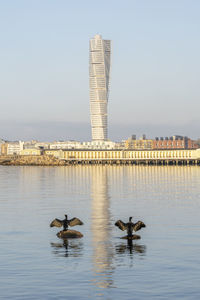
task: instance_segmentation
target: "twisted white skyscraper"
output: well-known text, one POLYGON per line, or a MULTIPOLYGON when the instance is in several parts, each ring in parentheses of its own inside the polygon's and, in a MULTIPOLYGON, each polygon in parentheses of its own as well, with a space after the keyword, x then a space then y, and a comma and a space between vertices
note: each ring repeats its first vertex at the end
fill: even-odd
POLYGON ((95 35, 95 37, 90 40, 90 61, 89 65, 90 87, 90 108, 91 120, 92 136, 92 140, 104 141, 107 140, 107 104, 108 100, 109 80, 110 67, 111 45, 111 40, 103 40, 100 35, 95 35))

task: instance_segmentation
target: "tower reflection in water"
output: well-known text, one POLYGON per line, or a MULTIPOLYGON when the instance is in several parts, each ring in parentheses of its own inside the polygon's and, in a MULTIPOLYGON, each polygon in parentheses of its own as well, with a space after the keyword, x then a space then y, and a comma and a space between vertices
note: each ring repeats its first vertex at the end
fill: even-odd
POLYGON ((114 267, 113 262, 114 250, 111 239, 111 232, 113 224, 111 224, 110 205, 110 200, 108 192, 108 183, 107 166, 93 166, 91 169, 91 179, 92 177, 91 185, 92 207, 92 220, 91 224, 92 238, 93 254, 92 258, 93 262, 93 269, 94 275, 93 282, 97 287, 101 288, 105 288, 112 287, 113 285, 112 275, 114 267))
MULTIPOLYGON (((120 265, 119 261, 123 261, 124 256, 126 260, 128 253, 128 257, 133 258, 135 254, 139 254, 141 256, 145 255, 146 250, 146 246, 134 241, 123 240, 113 239, 112 231, 114 228, 114 221, 110 212, 109 182, 113 182, 113 176, 116 176, 116 170, 120 173, 120 178, 122 178, 123 169, 122 168, 115 170, 109 166, 93 166, 91 169, 92 211, 92 220, 91 225, 93 253, 93 268, 94 276, 93 283, 100 288, 104 288, 114 287, 113 274, 115 271, 115 267, 120 265)), ((129 266, 132 267, 132 258, 129 262, 129 266)))

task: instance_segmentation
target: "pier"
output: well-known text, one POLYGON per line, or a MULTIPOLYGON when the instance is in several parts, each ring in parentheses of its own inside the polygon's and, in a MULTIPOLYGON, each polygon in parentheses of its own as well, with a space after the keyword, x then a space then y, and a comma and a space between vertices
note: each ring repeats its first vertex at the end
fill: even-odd
POLYGON ((72 149, 68 150, 45 150, 45 154, 52 155, 60 159, 65 161, 69 164, 106 164, 113 165, 111 164, 126 165, 137 165, 141 164, 146 165, 200 165, 200 149, 190 150, 140 150, 91 150, 87 150, 72 149))
POLYGON ((169 165, 181 166, 186 165, 200 165, 200 149, 190 150, 129 150, 90 150, 70 149, 64 150, 59 149, 57 150, 47 149, 42 151, 41 155, 18 155, 0 156, 0 165, 35 165, 52 166, 75 165, 79 164, 84 165, 145 165, 149 166, 154 165, 164 166, 169 165))

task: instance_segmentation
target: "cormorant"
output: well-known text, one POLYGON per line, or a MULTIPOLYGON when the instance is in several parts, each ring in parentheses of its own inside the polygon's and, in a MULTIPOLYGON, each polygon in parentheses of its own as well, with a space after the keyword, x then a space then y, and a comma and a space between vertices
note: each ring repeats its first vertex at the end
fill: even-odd
POLYGON ((147 227, 146 226, 142 221, 138 221, 137 223, 134 223, 130 220, 132 220, 132 217, 129 217, 129 222, 127 223, 122 222, 124 221, 119 220, 115 223, 115 227, 116 226, 123 231, 126 230, 127 230, 127 238, 132 238, 133 236, 132 232, 135 231, 135 232, 139 230, 143 227, 147 227))
POLYGON ((70 226, 83 225, 83 222, 79 219, 75 217, 69 220, 67 215, 65 215, 65 219, 63 220, 55 219, 51 222, 50 227, 54 227, 54 226, 58 227, 62 227, 63 225, 63 230, 66 231, 68 230, 68 226, 70 226))

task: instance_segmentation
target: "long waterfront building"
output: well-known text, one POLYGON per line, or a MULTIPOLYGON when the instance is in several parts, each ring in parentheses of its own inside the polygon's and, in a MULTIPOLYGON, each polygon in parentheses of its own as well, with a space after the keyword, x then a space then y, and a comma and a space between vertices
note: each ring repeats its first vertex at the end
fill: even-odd
POLYGON ((89 81, 90 89, 90 112, 91 118, 92 140, 95 141, 106 141, 108 137, 107 122, 107 109, 109 86, 110 63, 111 51, 111 40, 103 40, 100 35, 95 35, 90 41, 90 50, 89 71, 90 83, 89 81))
POLYGON ((107 162, 111 161, 120 162, 141 162, 151 163, 155 162, 170 163, 176 162, 178 164, 179 162, 183 163, 184 162, 188 163, 192 161, 199 164, 200 160, 200 149, 188 150, 189 149, 179 150, 121 150, 115 149, 109 150, 89 150, 84 149, 64 150, 56 150, 48 149, 43 152, 47 155, 51 155, 58 158, 62 160, 78 162, 107 162))

